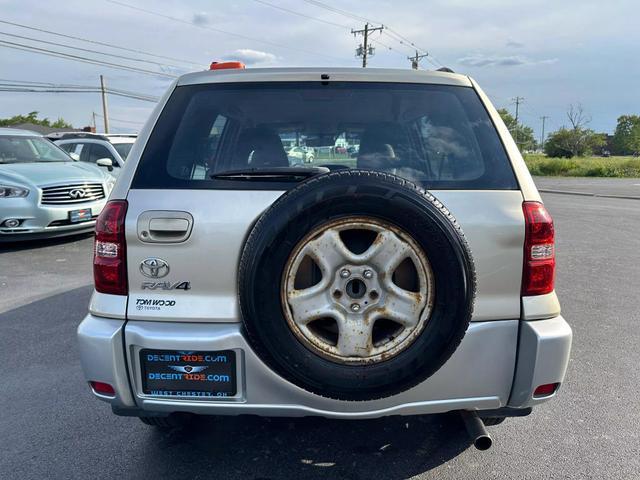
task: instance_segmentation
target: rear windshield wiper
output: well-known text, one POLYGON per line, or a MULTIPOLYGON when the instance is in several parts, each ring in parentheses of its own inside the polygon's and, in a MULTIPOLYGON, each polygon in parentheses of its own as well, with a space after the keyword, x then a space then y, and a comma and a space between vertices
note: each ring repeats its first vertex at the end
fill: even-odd
POLYGON ((300 181, 320 174, 329 173, 331 169, 324 167, 267 167, 265 168, 255 168, 231 170, 215 173, 211 175, 211 179, 241 180, 244 181, 300 181))

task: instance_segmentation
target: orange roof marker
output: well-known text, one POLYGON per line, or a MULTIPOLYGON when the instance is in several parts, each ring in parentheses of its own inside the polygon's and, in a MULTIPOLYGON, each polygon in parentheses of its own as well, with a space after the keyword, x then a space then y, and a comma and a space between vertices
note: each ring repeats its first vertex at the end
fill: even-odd
POLYGON ((210 70, 236 69, 246 69, 245 65, 241 62, 237 61, 230 61, 228 62, 212 62, 210 66, 210 70))

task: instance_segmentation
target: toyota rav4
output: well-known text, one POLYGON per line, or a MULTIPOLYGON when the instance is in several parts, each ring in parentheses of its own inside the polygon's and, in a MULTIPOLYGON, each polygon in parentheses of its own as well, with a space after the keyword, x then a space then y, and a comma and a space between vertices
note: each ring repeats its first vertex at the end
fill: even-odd
POLYGON ((562 316, 555 290, 554 227, 514 141, 486 95, 471 78, 454 73, 376 69, 246 69, 214 63, 211 71, 183 75, 167 91, 141 133, 96 226, 94 262, 95 289, 87 316, 78 328, 82 369, 95 395, 110 404, 115 414, 140 417, 147 424, 168 428, 203 415, 319 416, 352 419, 460 411, 479 449, 491 444, 483 424, 495 424, 510 416, 523 416, 558 393, 568 363, 572 333, 562 316), (316 152, 313 164, 290 161, 283 144, 311 148, 316 152))

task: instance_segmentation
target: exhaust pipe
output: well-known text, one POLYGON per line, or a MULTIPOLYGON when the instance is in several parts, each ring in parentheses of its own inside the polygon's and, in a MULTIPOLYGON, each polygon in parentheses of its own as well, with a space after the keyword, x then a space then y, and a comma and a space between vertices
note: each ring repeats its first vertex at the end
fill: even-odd
POLYGON ((493 442, 491 437, 487 431, 484 424, 475 411, 462 410, 460 413, 465 425, 467 431, 476 449, 483 451, 487 450, 491 447, 493 442))

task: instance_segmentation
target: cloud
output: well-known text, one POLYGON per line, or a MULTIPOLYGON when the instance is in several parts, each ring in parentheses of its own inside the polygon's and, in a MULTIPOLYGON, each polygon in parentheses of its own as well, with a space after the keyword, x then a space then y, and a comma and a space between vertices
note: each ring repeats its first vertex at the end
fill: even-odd
POLYGON ((555 63, 558 59, 552 59, 538 60, 530 59, 524 56, 516 55, 505 56, 493 55, 474 54, 456 60, 459 64, 472 67, 507 67, 527 65, 537 65, 542 64, 555 63))
POLYGON ((195 25, 202 26, 209 24, 209 18, 207 14, 203 12, 199 13, 195 13, 192 18, 192 21, 195 25))
POLYGON ((524 43, 519 42, 514 40, 509 40, 506 42, 506 46, 510 48, 522 48, 525 46, 524 43))
POLYGON ((224 59, 229 60, 235 60, 240 61, 248 65, 267 64, 272 63, 277 59, 276 55, 267 52, 250 49, 239 49, 229 54, 225 55, 224 59))

